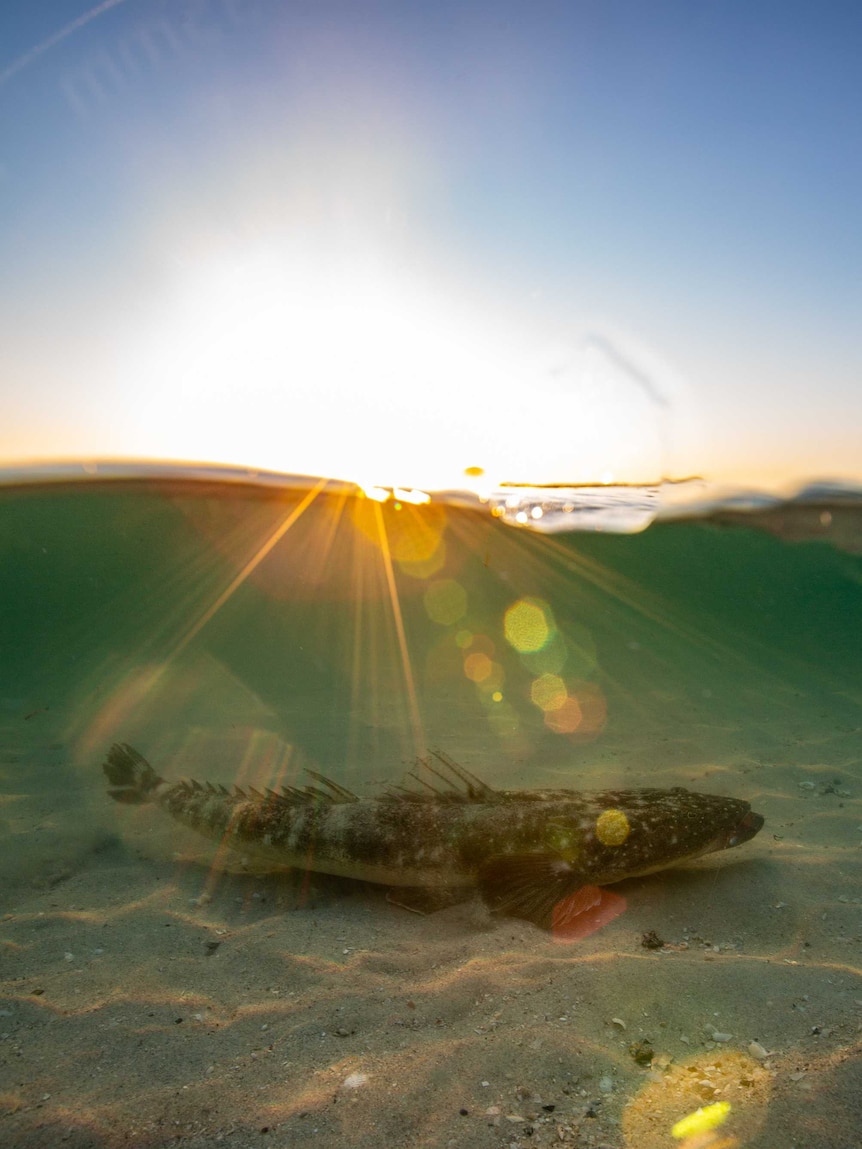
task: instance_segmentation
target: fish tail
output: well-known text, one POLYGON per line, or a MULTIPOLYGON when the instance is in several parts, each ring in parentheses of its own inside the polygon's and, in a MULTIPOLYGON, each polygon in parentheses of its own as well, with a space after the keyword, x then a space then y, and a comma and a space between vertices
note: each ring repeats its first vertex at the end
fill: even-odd
POLYGON ((127 744, 114 744, 109 752, 103 765, 103 769, 110 784, 109 795, 117 801, 127 804, 141 804, 153 800, 155 789, 163 780, 140 754, 127 744))

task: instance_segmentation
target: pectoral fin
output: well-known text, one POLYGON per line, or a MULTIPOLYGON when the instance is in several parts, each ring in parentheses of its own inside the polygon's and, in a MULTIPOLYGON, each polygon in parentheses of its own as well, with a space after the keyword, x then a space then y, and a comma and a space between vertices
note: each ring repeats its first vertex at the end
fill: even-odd
POLYGON ((605 888, 585 885, 560 901, 554 907, 550 927, 555 941, 565 943, 581 940, 598 931, 625 911, 627 904, 624 897, 605 888))
POLYGON ((573 942, 589 936, 621 914, 627 908, 624 897, 597 886, 586 884, 576 868, 557 853, 501 855, 490 858, 480 869, 478 877, 482 897, 492 912, 529 921, 551 932, 556 941, 573 942))
POLYGON ((584 884, 574 866, 556 853, 530 854, 496 855, 487 860, 479 870, 478 883, 483 899, 493 912, 527 920, 547 929, 552 927, 555 906, 584 884))

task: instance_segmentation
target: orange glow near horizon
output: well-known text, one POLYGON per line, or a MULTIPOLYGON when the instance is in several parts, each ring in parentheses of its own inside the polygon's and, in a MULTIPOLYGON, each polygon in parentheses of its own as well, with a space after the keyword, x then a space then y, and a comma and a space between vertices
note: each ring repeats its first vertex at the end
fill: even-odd
POLYGON ((770 420, 762 405, 737 412, 731 432, 709 396, 701 396, 647 349, 624 335, 594 336, 584 329, 552 334, 534 318, 497 308, 475 287, 431 273, 413 278, 375 252, 301 249, 275 240, 246 249, 212 251, 174 269, 157 297, 141 303, 133 325, 117 325, 110 354, 89 364, 85 347, 67 347, 62 360, 10 361, 9 376, 18 382, 0 425, 0 466, 20 468, 53 462, 134 461, 237 467, 342 479, 410 501, 421 501, 426 491, 455 489, 484 494, 505 482, 529 484, 646 483, 699 475, 712 484, 783 492, 815 479, 862 482, 855 425, 811 437, 800 416, 770 420))
MULTIPOLYGON (((664 473, 691 473, 695 464, 668 456, 668 449, 694 442, 687 390, 672 372, 627 339, 553 330, 527 311, 502 305, 476 284, 432 269, 407 274, 401 261, 357 242, 353 250, 274 234, 264 242, 200 250, 187 262, 173 259, 157 293, 134 311, 134 322, 116 325, 106 361, 78 380, 73 356, 62 364, 45 361, 16 399, 0 431, 0 457, 12 461, 71 459, 187 460, 349 480, 372 494, 377 487, 393 489, 402 501, 420 500, 425 491, 453 488, 484 492, 503 483, 655 482, 664 473), (30 400, 30 393, 56 396, 56 402, 30 400)), ((180 250, 194 247, 190 236, 173 237, 180 250)))

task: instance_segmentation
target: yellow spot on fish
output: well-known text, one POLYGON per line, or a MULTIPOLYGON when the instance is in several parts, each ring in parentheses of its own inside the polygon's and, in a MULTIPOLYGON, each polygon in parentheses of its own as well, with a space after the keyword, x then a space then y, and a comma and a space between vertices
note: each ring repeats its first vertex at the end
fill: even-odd
POLYGON ((608 846, 618 846, 623 844, 629 835, 631 827, 628 819, 623 811, 616 809, 607 809, 597 818, 595 829, 596 835, 602 844, 608 846))
POLYGON ((674 1138, 681 1139, 689 1137, 695 1134, 707 1132, 716 1128, 724 1123, 730 1113, 731 1107, 730 1102, 718 1102, 711 1105, 700 1108, 679 1121, 672 1127, 671 1132, 674 1138))

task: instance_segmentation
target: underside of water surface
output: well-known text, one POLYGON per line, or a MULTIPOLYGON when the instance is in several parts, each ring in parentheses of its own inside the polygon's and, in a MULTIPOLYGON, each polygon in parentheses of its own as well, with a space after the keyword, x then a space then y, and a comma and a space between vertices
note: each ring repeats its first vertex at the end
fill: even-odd
POLYGON ((76 466, 7 474, 0 490, 0 863, 3 879, 0 1134, 8 1144, 90 1147, 232 1144, 457 1145, 670 1145, 673 1123, 703 1105, 730 1102, 721 1144, 773 1147, 792 1126, 802 1145, 847 1147, 857 1137, 862 963, 860 732, 862 728, 862 493, 843 486, 810 484, 786 499, 698 486, 507 488, 475 494, 362 489, 328 481, 218 470, 76 466), (178 825, 153 805, 121 806, 109 799, 102 764, 113 742, 131 744, 165 777, 247 788, 306 785, 309 769, 367 799, 400 782, 418 757, 438 749, 493 789, 597 791, 679 787, 749 801, 766 826, 738 848, 613 886, 621 908, 576 941, 489 911, 476 895, 437 909, 377 885, 296 869, 266 866, 178 825))

